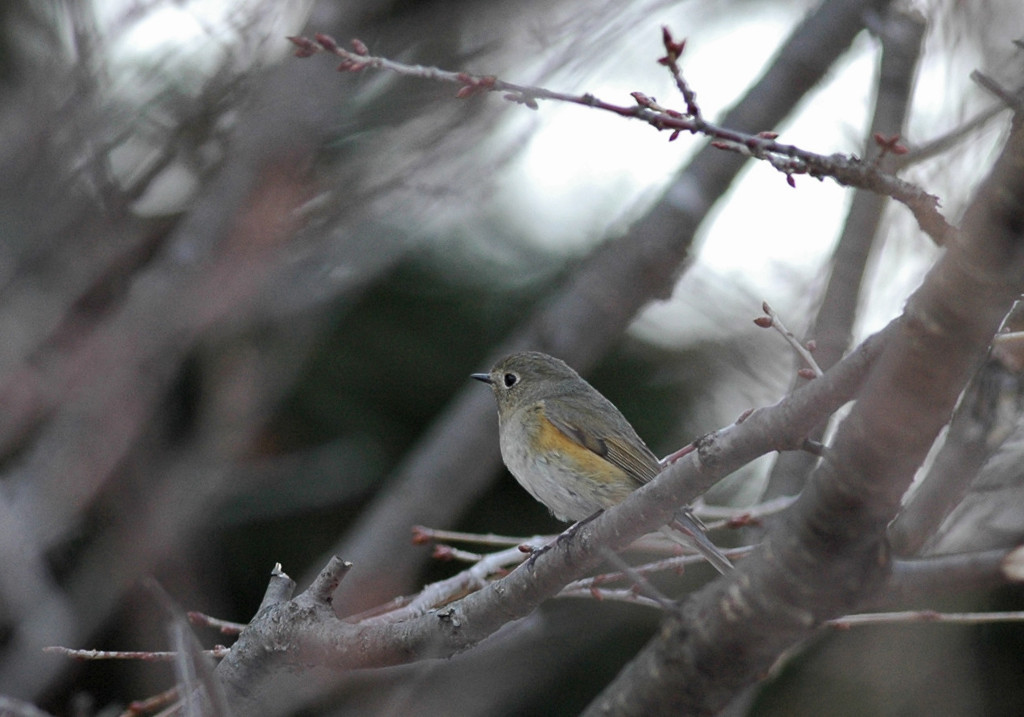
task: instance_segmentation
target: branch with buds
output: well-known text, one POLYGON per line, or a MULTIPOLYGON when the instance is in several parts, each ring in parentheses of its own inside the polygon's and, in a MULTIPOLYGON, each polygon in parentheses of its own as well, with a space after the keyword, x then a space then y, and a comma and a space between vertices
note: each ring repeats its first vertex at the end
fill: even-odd
MULTIPOLYGON (((459 85, 455 96, 462 99, 485 93, 501 92, 506 100, 535 109, 541 99, 575 104, 612 113, 628 119, 638 119, 661 131, 669 130, 669 141, 675 141, 683 132, 710 137, 714 147, 765 161, 785 175, 788 183, 795 188, 795 175, 807 175, 821 180, 830 177, 841 185, 864 189, 888 196, 904 204, 914 215, 920 227, 938 244, 946 244, 953 230, 938 209, 938 199, 920 188, 880 169, 877 162, 840 154, 822 155, 776 141, 777 133, 767 131, 751 134, 722 127, 704 119, 694 92, 684 78, 678 62, 686 41, 676 41, 667 27, 663 29, 662 40, 666 54, 657 61, 669 69, 685 104, 685 112, 666 107, 642 92, 632 92, 633 105, 619 105, 602 100, 590 93, 578 95, 554 91, 541 87, 511 83, 493 76, 451 71, 419 65, 410 65, 370 54, 367 45, 356 38, 351 41, 351 50, 343 47, 332 37, 319 33, 312 39, 296 35, 288 38, 297 48, 295 56, 304 58, 325 52, 342 59, 336 69, 341 72, 357 72, 369 69, 378 69, 400 75, 459 85)), ((882 154, 902 154, 907 151, 897 137, 880 137, 876 139, 882 154)))

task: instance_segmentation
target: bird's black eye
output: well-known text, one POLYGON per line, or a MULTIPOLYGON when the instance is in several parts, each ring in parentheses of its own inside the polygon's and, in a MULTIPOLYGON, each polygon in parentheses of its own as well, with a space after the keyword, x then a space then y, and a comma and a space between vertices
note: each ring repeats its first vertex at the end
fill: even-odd
POLYGON ((512 373, 506 373, 503 377, 503 383, 506 388, 511 388, 518 382, 519 378, 516 374, 512 373))

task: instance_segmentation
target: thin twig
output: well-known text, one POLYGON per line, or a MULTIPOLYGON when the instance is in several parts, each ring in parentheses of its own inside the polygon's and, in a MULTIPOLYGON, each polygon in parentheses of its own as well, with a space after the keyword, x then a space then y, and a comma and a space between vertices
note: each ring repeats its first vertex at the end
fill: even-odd
MULTIPOLYGON (((922 228, 937 244, 944 245, 954 231, 938 210, 938 199, 916 186, 856 157, 836 154, 826 156, 777 142, 774 132, 752 134, 732 130, 707 121, 701 115, 693 92, 678 73, 677 84, 688 106, 687 113, 663 107, 642 92, 633 92, 634 105, 624 106, 604 101, 589 93, 577 95, 509 82, 493 76, 450 71, 428 66, 410 65, 370 54, 364 42, 352 40, 354 51, 343 48, 330 36, 318 33, 313 40, 298 35, 287 38, 297 46, 296 57, 308 57, 325 51, 342 59, 337 69, 346 72, 379 69, 400 75, 459 85, 456 97, 467 98, 480 93, 502 92, 505 99, 537 110, 539 99, 569 103, 609 112, 627 118, 641 120, 658 130, 670 130, 670 142, 684 132, 711 137, 715 147, 763 160, 785 175, 790 185, 795 186, 794 176, 804 174, 819 179, 830 177, 842 185, 862 188, 892 197, 909 208, 922 228)), ((679 69, 668 62, 664 62, 676 78, 679 69)), ((674 48, 681 51, 681 43, 676 43, 667 35, 674 48)))
MULTIPOLYGON (((705 559, 699 554, 695 554, 679 555, 634 566, 630 566, 630 574, 619 571, 603 573, 573 581, 567 584, 564 590, 589 590, 610 583, 626 580, 635 580, 635 576, 645 576, 672 571, 677 572, 690 565, 703 563, 705 559)), ((745 546, 722 551, 731 560, 742 559, 750 554, 756 546, 745 546)))
MULTIPOLYGON (((982 127, 994 118, 1008 109, 1004 103, 997 103, 982 111, 969 120, 945 133, 911 149, 907 154, 890 159, 892 171, 904 169, 942 154, 967 138, 969 134, 982 127)), ((1015 94, 1020 94, 1020 90, 1015 94)))
POLYGON ((525 542, 543 541, 548 542, 556 536, 534 536, 528 539, 522 537, 472 533, 431 528, 417 525, 413 527, 413 544, 420 544, 431 542, 457 542, 499 547, 506 547, 519 545, 525 542))
MULTIPOLYGON (((86 661, 101 660, 129 660, 163 662, 176 660, 179 653, 175 651, 113 651, 76 649, 59 646, 47 646, 42 648, 43 652, 58 654, 74 659, 86 661)), ((202 653, 220 660, 230 652, 230 648, 222 646, 217 646, 211 649, 203 650, 202 653)))
POLYGON ((971 72, 970 78, 975 82, 998 98, 1009 108, 1016 112, 1020 111, 1024 105, 1020 96, 1016 93, 1005 88, 996 81, 978 70, 971 72))
POLYGON ((214 628, 224 635, 236 635, 240 634, 246 625, 241 623, 233 622, 213 617, 197 611, 189 611, 187 615, 189 622, 194 625, 214 628))
POLYGON ((761 328, 775 328, 794 349, 810 370, 811 375, 804 378, 811 377, 820 378, 824 373, 807 347, 803 346, 792 332, 788 329, 774 310, 767 302, 763 302, 762 306, 765 316, 756 318, 754 323, 761 328))
POLYGON ((658 60, 659 64, 665 65, 669 70, 678 89, 685 102, 688 114, 695 119, 699 120, 702 116, 696 100, 696 95, 684 78, 677 61, 685 46, 685 39, 676 43, 667 26, 663 26, 663 44, 667 54, 658 60))
POLYGON ((478 562, 450 578, 426 586, 415 596, 387 604, 394 609, 375 609, 357 615, 346 617, 345 621, 365 625, 396 622, 425 614, 428 611, 444 605, 461 596, 479 589, 488 583, 492 576, 502 574, 511 566, 520 564, 528 556, 517 546, 482 556, 478 562))
POLYGON ((622 602, 656 608, 665 609, 665 605, 661 602, 650 597, 640 594, 633 588, 620 589, 594 588, 587 589, 580 588, 563 590, 557 597, 561 598, 590 599, 599 601, 622 602))
POLYGON ((830 620, 825 624, 836 629, 846 629, 855 626, 883 624, 914 623, 980 624, 1003 622, 1024 622, 1024 611, 1008 612, 943 613, 935 611, 924 610, 922 611, 908 611, 856 614, 830 620))
POLYGON ((632 582, 634 590, 638 596, 650 600, 665 610, 672 610, 676 608, 677 604, 653 585, 642 572, 629 565, 620 557, 612 551, 606 549, 604 558, 617 567, 622 574, 632 582))
POLYGON ((741 508, 726 506, 708 505, 700 498, 691 506, 695 514, 712 528, 711 521, 721 521, 721 524, 731 527, 737 527, 758 519, 781 512, 793 504, 798 496, 783 496, 750 506, 741 508))
POLYGON ((131 701, 126 710, 119 715, 119 717, 139 717, 139 715, 147 714, 168 706, 173 706, 177 704, 179 699, 177 687, 173 687, 159 694, 140 700, 131 701))

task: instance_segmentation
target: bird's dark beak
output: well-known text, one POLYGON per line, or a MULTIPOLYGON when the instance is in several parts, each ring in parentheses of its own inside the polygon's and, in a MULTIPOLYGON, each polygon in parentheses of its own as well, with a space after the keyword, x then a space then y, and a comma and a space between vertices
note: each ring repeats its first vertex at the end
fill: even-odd
POLYGON ((471 378, 481 381, 488 384, 492 384, 492 381, 489 374, 485 373, 475 373, 470 375, 471 378))

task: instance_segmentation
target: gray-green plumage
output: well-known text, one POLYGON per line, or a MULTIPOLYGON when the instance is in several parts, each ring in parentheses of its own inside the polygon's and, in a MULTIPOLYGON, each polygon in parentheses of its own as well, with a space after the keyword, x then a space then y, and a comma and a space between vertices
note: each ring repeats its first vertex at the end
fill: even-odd
MULTIPOLYGON (((658 475, 663 467, 618 409, 563 361, 539 352, 519 352, 503 358, 487 373, 472 376, 491 385, 498 405, 501 453, 506 466, 527 491, 562 521, 579 521, 616 504, 658 475)), ((676 531, 663 531, 673 539, 697 550, 722 573, 733 566, 705 535, 703 527, 687 508, 680 509, 671 524, 686 536, 683 541, 676 531)))

